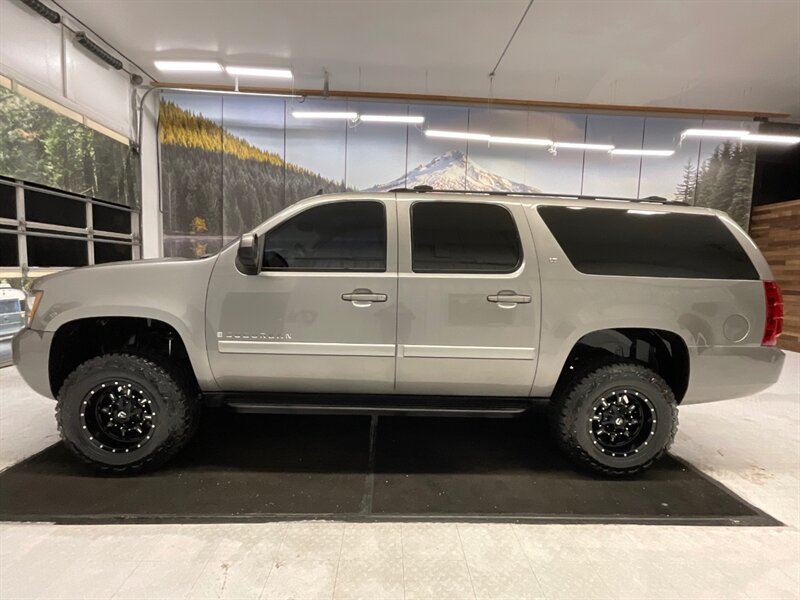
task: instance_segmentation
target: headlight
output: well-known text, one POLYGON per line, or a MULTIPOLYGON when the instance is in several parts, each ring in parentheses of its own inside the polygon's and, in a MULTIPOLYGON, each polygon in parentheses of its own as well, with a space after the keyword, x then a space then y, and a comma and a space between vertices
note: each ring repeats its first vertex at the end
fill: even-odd
POLYGON ((33 294, 28 296, 27 301, 27 327, 30 327, 39 305, 43 295, 43 291, 34 291, 33 294))

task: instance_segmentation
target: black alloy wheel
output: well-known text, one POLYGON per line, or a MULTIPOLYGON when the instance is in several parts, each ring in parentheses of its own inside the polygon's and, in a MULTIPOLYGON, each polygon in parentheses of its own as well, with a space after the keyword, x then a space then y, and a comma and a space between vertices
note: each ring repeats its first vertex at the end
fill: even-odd
POLYGON ((98 448, 112 453, 121 452, 127 453, 134 449, 140 448, 151 440, 156 426, 156 412, 152 401, 141 387, 126 379, 115 378, 99 384, 89 391, 81 404, 80 415, 82 426, 89 438, 98 448))
POLYGON ((632 389, 618 389, 605 394, 595 402, 589 422, 593 444, 602 452, 615 457, 626 457, 637 453, 648 444, 655 434, 657 421, 653 404, 644 394, 632 389))
POLYGON ((666 453, 676 434, 678 422, 677 402, 671 389, 660 375, 641 363, 623 359, 609 359, 574 372, 571 379, 561 384, 551 402, 551 426, 561 449, 579 465, 607 476, 622 476, 635 474, 650 468, 666 453))
POLYGON ((62 440, 68 448, 84 462, 102 473, 123 475, 137 473, 161 465, 183 448, 195 432, 199 419, 199 397, 195 383, 166 358, 154 359, 133 354, 115 353, 92 358, 77 367, 65 380, 58 394, 56 416, 62 440))

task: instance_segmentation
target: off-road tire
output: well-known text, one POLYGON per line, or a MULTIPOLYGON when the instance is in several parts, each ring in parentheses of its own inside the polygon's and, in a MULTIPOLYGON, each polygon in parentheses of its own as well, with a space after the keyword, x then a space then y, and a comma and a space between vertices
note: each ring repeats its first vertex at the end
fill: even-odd
POLYGON ((678 427, 678 408, 674 394, 663 378, 642 363, 607 359, 582 369, 556 391, 551 404, 551 427, 561 449, 580 466, 606 476, 630 476, 648 469, 665 454, 673 442, 678 427), (605 394, 620 387, 638 391, 646 396, 653 408, 655 421, 652 437, 635 455, 624 457, 613 457, 599 450, 587 425, 593 414, 595 402, 605 394))
POLYGON ((199 404, 195 385, 186 374, 177 369, 166 369, 156 360, 133 354, 115 353, 92 358, 78 366, 65 380, 58 394, 56 408, 56 418, 62 442, 83 462, 102 474, 113 475, 130 475, 156 468, 171 458, 184 447, 194 434, 199 423, 199 404), (82 424, 80 415, 81 405, 91 389, 100 382, 123 378, 134 383, 146 392, 155 407, 158 416, 151 440, 140 448, 127 453, 113 453, 99 449, 91 440, 82 424))

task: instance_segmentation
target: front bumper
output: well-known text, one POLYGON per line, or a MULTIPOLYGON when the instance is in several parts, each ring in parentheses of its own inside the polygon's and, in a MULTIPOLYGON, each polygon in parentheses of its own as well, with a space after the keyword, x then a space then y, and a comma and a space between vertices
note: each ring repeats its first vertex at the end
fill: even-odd
POLYGON ((690 404, 737 398, 757 394, 776 383, 780 375, 786 354, 776 347, 758 347, 730 347, 690 348, 690 372, 689 385, 682 404, 690 404))
POLYGON ((12 354, 14 363, 26 383, 36 392, 50 398, 55 398, 50 386, 49 371, 49 354, 54 333, 29 329, 24 329, 12 338, 12 354))

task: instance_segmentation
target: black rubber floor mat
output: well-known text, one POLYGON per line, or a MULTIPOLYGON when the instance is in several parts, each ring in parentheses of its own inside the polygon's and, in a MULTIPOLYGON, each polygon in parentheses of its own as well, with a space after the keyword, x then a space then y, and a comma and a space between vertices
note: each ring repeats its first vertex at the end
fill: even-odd
POLYGON ((94 522, 210 522, 307 518, 332 518, 354 520, 498 520, 552 522, 772 525, 779 523, 695 469, 669 456, 645 474, 633 479, 607 480, 577 471, 554 450, 542 414, 515 420, 271 415, 238 415, 219 410, 207 411, 199 435, 175 460, 154 473, 130 477, 96 477, 59 443, 0 474, 0 521, 94 522))

